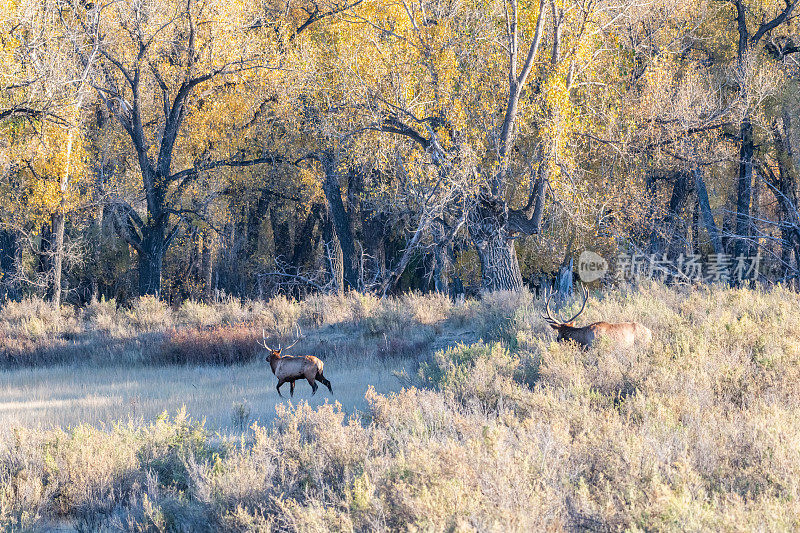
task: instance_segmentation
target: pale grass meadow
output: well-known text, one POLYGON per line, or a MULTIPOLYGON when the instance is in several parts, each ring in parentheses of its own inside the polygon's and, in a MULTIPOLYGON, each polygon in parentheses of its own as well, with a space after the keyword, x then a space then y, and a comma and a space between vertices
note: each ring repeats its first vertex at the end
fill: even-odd
POLYGON ((183 407, 205 421, 205 426, 211 433, 229 436, 239 433, 254 421, 268 423, 274 417, 277 404, 304 401, 314 408, 326 403, 339 402, 347 413, 366 408, 365 394, 369 385, 382 393, 399 391, 401 383, 393 372, 415 372, 415 362, 398 360, 388 363, 377 361, 361 361, 352 366, 327 365, 326 374, 335 385, 333 397, 323 388, 314 395, 306 382, 297 382, 294 398, 290 397, 288 384, 283 387, 284 398, 280 398, 275 389, 276 380, 263 361, 234 366, 150 366, 89 368, 73 365, 0 371, 0 437, 7 437, 15 426, 40 429, 72 428, 84 423, 107 429, 120 422, 140 425, 152 420, 165 411, 173 414, 183 407))

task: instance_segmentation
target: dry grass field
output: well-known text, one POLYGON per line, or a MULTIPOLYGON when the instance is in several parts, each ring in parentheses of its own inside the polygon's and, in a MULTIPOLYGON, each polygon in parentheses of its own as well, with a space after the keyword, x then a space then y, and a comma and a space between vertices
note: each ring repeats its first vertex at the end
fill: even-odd
POLYGON ((402 385, 392 372, 415 372, 416 362, 398 360, 387 363, 365 361, 353 366, 337 366, 334 362, 326 368, 326 375, 334 382, 336 395, 332 396, 324 388, 311 397, 311 387, 304 382, 298 382, 294 398, 289 398, 289 386, 284 386, 284 399, 280 398, 275 390, 276 381, 267 364, 259 362, 233 366, 151 366, 87 368, 73 365, 0 371, 0 437, 8 437, 12 428, 19 426, 41 429, 74 427, 83 423, 109 428, 120 421, 141 425, 166 411, 173 414, 183 407, 189 412, 205 420, 205 426, 209 431, 226 436, 239 434, 253 422, 269 423, 274 416, 277 404, 303 401, 314 407, 337 401, 348 414, 366 408, 365 393, 370 385, 382 393, 398 391, 402 385))
POLYGON ((457 307, 444 298, 414 295, 383 301, 359 295, 317 297, 301 302, 187 304, 174 311, 147 299, 126 310, 109 303, 58 313, 35 301, 9 305, 0 312, 3 372, 0 376, 0 524, 8 531, 36 531, 57 526, 86 531, 538 531, 784 531, 800 529, 800 296, 787 290, 676 289, 651 285, 594 295, 581 322, 638 320, 653 330, 654 340, 648 347, 617 348, 604 343, 584 352, 573 345, 556 344, 532 295, 493 294, 457 307), (324 389, 308 404, 308 387, 298 383, 295 402, 276 402, 274 382, 254 345, 264 327, 272 343, 300 337, 295 353, 314 352, 325 359, 339 404, 327 402, 324 389))

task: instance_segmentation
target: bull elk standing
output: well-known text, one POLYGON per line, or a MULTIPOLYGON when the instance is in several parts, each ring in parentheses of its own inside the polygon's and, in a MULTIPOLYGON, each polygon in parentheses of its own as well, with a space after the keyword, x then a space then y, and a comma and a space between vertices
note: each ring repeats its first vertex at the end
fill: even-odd
POLYGON ((290 382, 290 396, 294 394, 295 381, 299 379, 306 379, 312 387, 312 397, 318 389, 317 380, 324 384, 332 394, 332 387, 330 381, 323 376, 323 362, 315 356, 299 356, 281 355, 282 351, 287 350, 296 344, 297 340, 288 347, 283 350, 279 344, 277 351, 267 346, 265 333, 262 329, 263 346, 270 352, 266 359, 270 365, 272 372, 278 379, 277 389, 279 396, 283 397, 279 388, 286 382, 290 382))
POLYGON ((551 293, 547 298, 545 307, 546 311, 542 316, 554 330, 558 331, 557 341, 573 341, 585 348, 591 347, 593 343, 601 337, 608 338, 618 345, 629 346, 636 342, 649 343, 652 338, 652 333, 647 327, 635 322, 618 323, 598 322, 582 327, 576 327, 573 322, 584 311, 588 298, 588 293, 585 286, 581 285, 584 298, 582 306, 578 313, 568 320, 560 321, 553 318, 550 308, 551 293))

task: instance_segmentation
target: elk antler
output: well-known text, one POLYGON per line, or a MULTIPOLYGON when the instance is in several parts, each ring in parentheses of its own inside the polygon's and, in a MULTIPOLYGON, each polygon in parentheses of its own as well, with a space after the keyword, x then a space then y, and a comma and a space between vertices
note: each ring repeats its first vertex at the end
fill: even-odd
POLYGON ((578 313, 576 314, 568 320, 567 320, 562 323, 567 324, 573 322, 584 310, 586 306, 588 299, 588 291, 583 283, 581 283, 581 287, 584 298, 582 306, 578 313))
POLYGON ((550 301, 553 294, 557 291, 552 291, 548 296, 546 300, 546 313, 541 316, 548 322, 552 324, 566 324, 573 321, 584 311, 588 298, 588 291, 582 283, 581 287, 584 298, 582 306, 578 313, 568 320, 558 320, 552 316, 552 313, 550 309, 550 301))
POLYGON ((297 334, 296 337, 295 341, 284 350, 287 350, 293 347, 302 337, 302 333, 298 324, 295 324, 295 329, 297 334))
POLYGON ((294 342, 284 349, 287 350, 288 350, 294 346, 299 340, 300 339, 296 339, 294 342))
POLYGON ((265 348, 270 351, 274 351, 267 345, 266 338, 266 334, 264 329, 262 327, 262 341, 260 344, 265 348))
POLYGON ((544 313, 542 316, 546 321, 552 324, 557 324, 560 322, 553 317, 550 308, 550 301, 554 292, 553 290, 546 298, 546 307, 545 305, 546 312, 546 316, 544 313))

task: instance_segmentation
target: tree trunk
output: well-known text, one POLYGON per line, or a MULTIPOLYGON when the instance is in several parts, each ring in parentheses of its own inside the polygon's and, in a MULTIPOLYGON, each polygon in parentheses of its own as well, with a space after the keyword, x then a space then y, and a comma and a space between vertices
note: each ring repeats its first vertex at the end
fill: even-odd
POLYGON ((506 290, 511 291, 519 291, 522 287, 522 278, 514 243, 508 228, 508 215, 507 206, 504 201, 494 198, 482 195, 470 213, 469 217, 468 230, 476 246, 481 264, 482 274, 482 289, 488 291, 506 290))
POLYGON ((699 169, 694 169, 695 184, 698 200, 698 206, 705 226, 715 254, 722 254, 724 250, 714 218, 710 208, 708 193, 702 174, 699 169))
POLYGON ((788 279, 794 276, 795 272, 792 266, 792 261, 794 253, 794 235, 792 230, 785 226, 781 226, 781 258, 783 274, 784 279, 788 279))
POLYGON ((275 260, 284 263, 290 260, 293 250, 290 228, 289 223, 285 218, 282 221, 276 205, 273 205, 269 212, 269 219, 272 229, 274 245, 275 260))
POLYGON ((201 232, 202 240, 201 269, 201 274, 203 285, 203 297, 206 302, 211 302, 213 299, 213 289, 212 285, 213 271, 212 244, 212 237, 210 232, 201 232))
POLYGON ((692 181, 687 174, 683 173, 676 176, 667 219, 669 235, 668 250, 668 257, 675 258, 686 252, 687 232, 686 222, 683 213, 686 206, 687 200, 692 189, 692 181))
POLYGON ((93 226, 91 244, 91 255, 93 264, 89 271, 90 281, 90 297, 92 302, 98 301, 100 297, 99 271, 101 263, 102 242, 104 209, 102 207, 97 210, 97 214, 93 221, 93 226))
POLYGON ((451 268, 452 246, 452 239, 447 235, 447 231, 440 222, 433 225, 434 253, 432 275, 433 277, 434 289, 437 293, 444 294, 449 294, 449 289, 448 273, 451 268))
POLYGON ((15 300, 19 297, 16 288, 17 265, 18 267, 17 256, 20 248, 17 236, 15 232, 8 230, 0 230, 0 301, 8 299, 15 300))
POLYGON ((259 238, 261 231, 262 224, 272 204, 270 195, 265 191, 263 191, 255 206, 251 206, 246 212, 247 216, 247 222, 245 230, 245 255, 248 260, 255 256, 258 251, 259 238))
POLYGON ((296 270, 299 273, 310 260, 317 242, 317 236, 315 236, 322 214, 323 205, 319 203, 314 203, 295 240, 293 253, 291 259, 291 264, 296 270))
POLYGON ((449 283, 447 275, 447 271, 449 270, 449 255, 447 250, 441 246, 437 246, 435 252, 433 273, 434 279, 434 290, 438 293, 447 295, 449 292, 449 283))
POLYGON ((700 209, 698 200, 695 200, 692 210, 692 220, 691 227, 692 235, 691 250, 692 254, 699 254, 701 250, 699 246, 699 236, 700 232, 699 228, 700 224, 700 215, 699 213, 700 209))
POLYGON ((52 274, 52 262, 53 256, 52 252, 53 244, 53 235, 51 221, 43 224, 40 233, 40 239, 39 248, 37 252, 36 271, 40 279, 44 279, 43 284, 45 288, 44 297, 48 300, 52 295, 51 291, 52 287, 50 281, 52 274))
POLYGON ((370 256, 373 267, 372 275, 374 280, 384 280, 386 273, 386 217, 385 215, 371 210, 361 208, 364 217, 363 224, 363 233, 365 248, 370 256))
POLYGON ((343 275, 345 283, 351 288, 358 290, 358 273, 356 263, 355 247, 349 213, 345 209, 342 199, 341 188, 338 174, 337 163, 332 156, 325 156, 322 160, 325 175, 323 189, 328 205, 333 228, 342 253, 343 267, 343 275))
POLYGON ((161 225, 152 225, 144 228, 141 247, 143 253, 138 253, 139 292, 139 296, 150 295, 160 299, 161 293, 161 288, 163 257, 166 250, 165 233, 165 228, 161 225))
POLYGON ((493 236, 485 240, 476 243, 481 264, 482 272, 482 289, 489 291, 508 290, 506 291, 519 291, 522 287, 522 278, 518 260, 513 240, 508 240, 500 236, 493 236))
POLYGON ((785 278, 791 278, 797 276, 797 267, 800 267, 800 262, 796 267, 792 267, 792 255, 800 256, 800 222, 797 187, 800 180, 797 161, 793 155, 791 143, 789 139, 791 124, 791 119, 788 113, 784 113, 782 122, 783 132, 781 130, 781 124, 777 121, 773 122, 771 129, 778 167, 778 173, 776 177, 769 167, 762 167, 761 176, 770 182, 771 189, 778 203, 781 226, 781 258, 783 265, 785 278))
POLYGON ((331 221, 326 225, 324 234, 326 255, 328 259, 334 290, 339 294, 343 293, 345 280, 344 273, 344 260, 341 246, 331 221))
POLYGON ((750 209, 752 186, 752 172, 754 148, 753 129, 749 116, 746 116, 741 124, 740 137, 741 142, 737 190, 736 242, 734 255, 739 256, 749 255, 750 249, 750 209))
POLYGON ((57 308, 61 306, 62 292, 62 271, 64 251, 65 216, 62 210, 52 216, 53 240, 53 274, 52 297, 52 305, 57 308))

